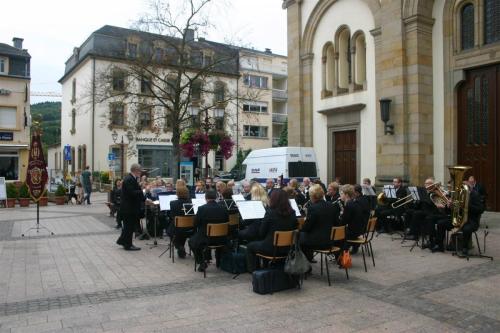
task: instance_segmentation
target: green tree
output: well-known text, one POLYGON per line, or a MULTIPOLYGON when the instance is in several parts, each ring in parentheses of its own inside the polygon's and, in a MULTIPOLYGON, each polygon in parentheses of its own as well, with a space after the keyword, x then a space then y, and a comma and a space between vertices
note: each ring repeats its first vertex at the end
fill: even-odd
POLYGON ((281 147, 288 146, 288 121, 287 119, 280 134, 279 140, 277 145, 281 147))

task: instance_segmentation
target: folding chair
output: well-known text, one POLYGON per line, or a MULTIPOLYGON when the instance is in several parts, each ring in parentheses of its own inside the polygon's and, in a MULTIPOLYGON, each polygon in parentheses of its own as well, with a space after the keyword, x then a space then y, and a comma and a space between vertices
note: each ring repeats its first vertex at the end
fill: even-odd
POLYGON ((365 232, 362 236, 356 239, 352 240, 347 239, 346 242, 352 245, 360 245, 362 252, 365 271, 367 273, 367 268, 365 256, 365 248, 368 255, 372 257, 373 266, 375 267, 374 255, 371 242, 373 239, 376 227, 377 219, 376 217, 369 219, 365 232))
MULTIPOLYGON (((320 253, 321 263, 321 275, 323 275, 323 260, 326 267, 328 282, 329 286, 331 286, 331 282, 330 278, 328 262, 328 257, 335 256, 336 253, 340 253, 342 251, 342 247, 333 245, 327 249, 317 249, 312 251, 315 253, 320 253)), ((334 245, 336 243, 342 246, 345 241, 346 237, 346 226, 339 226, 337 227, 332 227, 331 231, 330 240, 334 245)), ((349 279, 348 268, 345 268, 344 267, 347 279, 349 279)))
MULTIPOLYGON (((208 244, 210 244, 211 237, 212 238, 227 237, 229 230, 229 223, 211 223, 207 224, 207 232, 208 244)), ((203 260, 206 265, 208 264, 205 255, 205 250, 207 249, 211 250, 224 247, 227 245, 225 244, 216 244, 214 245, 207 245, 203 252, 203 260)), ((204 278, 206 278, 206 267, 203 271, 204 275, 204 278)), ((197 262, 195 257, 195 271, 197 262)))
POLYGON ((188 228, 194 229, 194 216, 176 216, 174 222, 174 233, 170 240, 168 248, 170 257, 172 258, 172 262, 175 263, 174 244, 176 235, 179 230, 177 229, 190 229, 188 228))

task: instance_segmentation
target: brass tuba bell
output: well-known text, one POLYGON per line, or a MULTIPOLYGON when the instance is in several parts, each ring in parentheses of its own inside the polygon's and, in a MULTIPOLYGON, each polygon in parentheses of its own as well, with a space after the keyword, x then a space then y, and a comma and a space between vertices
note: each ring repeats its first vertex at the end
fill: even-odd
POLYGON ((467 221, 468 219, 468 208, 469 204, 470 190, 468 186, 462 183, 464 178, 465 173, 473 167, 467 166, 451 166, 448 167, 452 183, 453 183, 452 196, 451 198, 452 202, 452 225, 456 230, 460 230, 467 221))

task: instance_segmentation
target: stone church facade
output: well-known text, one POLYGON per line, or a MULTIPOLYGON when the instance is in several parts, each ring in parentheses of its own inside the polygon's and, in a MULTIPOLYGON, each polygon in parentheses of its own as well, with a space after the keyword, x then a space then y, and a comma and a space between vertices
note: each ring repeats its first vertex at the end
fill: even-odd
POLYGON ((499 147, 500 71, 500 0, 285 0, 282 7, 287 10, 288 28, 288 81, 289 145, 316 147, 321 178, 330 181, 336 176, 342 176, 345 182, 359 182, 366 176, 382 185, 398 175, 410 184, 421 185, 426 177, 433 176, 439 181, 446 182, 449 178, 447 166, 460 164, 473 166, 472 174, 487 187, 489 208, 500 211, 500 151, 499 147))

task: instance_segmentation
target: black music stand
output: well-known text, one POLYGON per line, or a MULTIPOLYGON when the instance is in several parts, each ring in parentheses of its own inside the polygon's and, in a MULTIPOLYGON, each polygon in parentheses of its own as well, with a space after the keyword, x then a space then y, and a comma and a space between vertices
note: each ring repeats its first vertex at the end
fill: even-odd
POLYGON ((40 224, 39 217, 39 201, 36 202, 37 206, 37 220, 36 225, 35 227, 31 227, 27 229, 23 232, 21 236, 24 237, 27 232, 31 230, 36 230, 37 234, 38 234, 41 229, 45 230, 51 234, 49 235, 56 235, 51 230, 44 226, 40 224))

